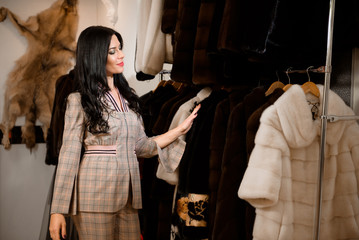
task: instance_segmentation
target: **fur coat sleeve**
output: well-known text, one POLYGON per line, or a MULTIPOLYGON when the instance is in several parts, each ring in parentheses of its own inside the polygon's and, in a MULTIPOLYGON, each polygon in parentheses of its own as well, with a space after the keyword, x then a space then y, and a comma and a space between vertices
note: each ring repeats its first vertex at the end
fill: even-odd
MULTIPOLYGON (((283 166, 289 161, 289 149, 282 132, 275 126, 274 123, 266 123, 262 124, 257 133, 255 141, 256 145, 251 155, 250 160, 238 193, 240 197, 246 200, 257 208, 272 206, 278 202, 278 198, 281 185, 282 171, 283 166)), ((275 114, 272 119, 275 120, 275 114)))

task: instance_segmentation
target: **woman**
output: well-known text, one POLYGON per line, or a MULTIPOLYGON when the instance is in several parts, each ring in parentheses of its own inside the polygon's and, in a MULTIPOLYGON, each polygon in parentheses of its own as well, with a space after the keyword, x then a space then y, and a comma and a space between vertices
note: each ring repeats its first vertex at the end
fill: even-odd
POLYGON ((173 141, 182 141, 177 138, 188 132, 197 114, 198 106, 193 112, 182 124, 164 134, 150 138, 145 135, 140 115, 139 98, 129 86, 122 73, 124 69, 124 55, 122 51, 123 43, 121 35, 112 29, 100 26, 91 26, 84 30, 79 36, 76 55, 75 80, 79 82, 80 88, 79 92, 73 93, 68 97, 63 138, 56 175, 51 211, 50 228, 50 234, 53 240, 57 240, 61 237, 66 238, 66 225, 64 215, 71 215, 81 240, 97 239, 140 239, 140 228, 137 211, 141 206, 140 178, 137 157, 151 157, 158 154, 161 162, 165 167, 169 164, 166 160, 166 156, 181 158, 184 148, 184 144, 175 144, 175 148, 170 146, 173 141), (81 147, 85 147, 85 153, 81 159, 81 147))

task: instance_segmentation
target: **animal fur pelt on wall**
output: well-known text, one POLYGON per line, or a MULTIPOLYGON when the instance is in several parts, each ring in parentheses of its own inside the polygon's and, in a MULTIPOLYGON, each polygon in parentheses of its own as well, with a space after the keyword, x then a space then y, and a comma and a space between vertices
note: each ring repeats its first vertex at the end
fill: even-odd
POLYGON ((74 63, 76 44, 76 38, 78 23, 78 17, 77 8, 78 0, 58 0, 51 5, 51 7, 39 13, 35 16, 30 16, 26 21, 22 21, 19 17, 6 8, 0 7, 0 23, 8 17, 23 37, 27 38, 28 46, 26 53, 16 61, 15 67, 9 74, 6 83, 4 106, 2 121, 0 128, 3 133, 2 143, 6 149, 10 149, 9 133, 15 124, 17 117, 21 116, 25 116, 25 123, 21 128, 23 141, 29 149, 33 148, 35 144, 35 121, 38 119, 42 124, 42 128, 45 140, 50 123, 52 108, 54 97, 56 80, 61 76, 67 73, 74 63))

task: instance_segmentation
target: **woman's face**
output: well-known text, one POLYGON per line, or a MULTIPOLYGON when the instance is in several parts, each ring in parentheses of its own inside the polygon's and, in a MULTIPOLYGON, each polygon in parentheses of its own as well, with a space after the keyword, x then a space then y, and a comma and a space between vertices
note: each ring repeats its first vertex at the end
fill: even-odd
POLYGON ((124 65, 123 58, 124 60, 124 55, 121 49, 122 47, 116 35, 113 35, 111 39, 110 45, 109 47, 107 60, 106 67, 106 71, 108 76, 112 76, 114 74, 122 73, 124 69, 124 65))

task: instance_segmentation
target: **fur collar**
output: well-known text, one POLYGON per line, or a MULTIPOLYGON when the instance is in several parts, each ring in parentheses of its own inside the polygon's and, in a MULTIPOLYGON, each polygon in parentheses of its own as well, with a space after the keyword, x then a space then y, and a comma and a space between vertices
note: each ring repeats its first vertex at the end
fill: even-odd
MULTIPOLYGON (((308 94, 307 97, 299 85, 294 85, 281 96, 273 105, 263 112, 261 119, 261 123, 269 124, 282 132, 288 144, 292 148, 299 148, 308 146, 320 135, 321 129, 322 102, 323 90, 323 85, 318 85, 321 98, 317 99, 318 105, 318 117, 313 120, 312 112, 311 110, 312 106, 308 104, 308 94)), ((329 89, 328 102, 328 115, 335 115, 339 116, 348 115, 354 115, 354 113, 337 94, 330 90, 329 89)), ((345 128, 350 121, 338 121, 332 123, 328 121, 326 133, 326 142, 329 144, 334 144, 338 143, 342 136, 345 128)))

